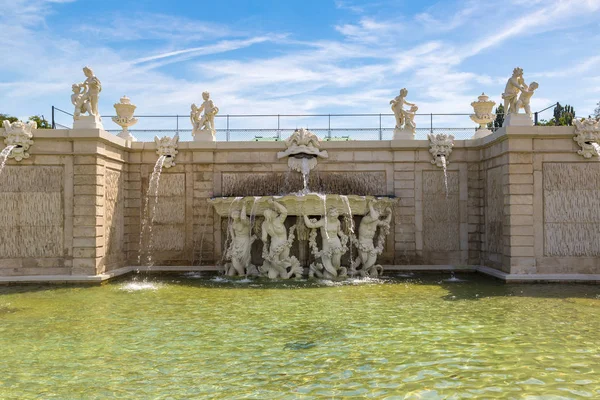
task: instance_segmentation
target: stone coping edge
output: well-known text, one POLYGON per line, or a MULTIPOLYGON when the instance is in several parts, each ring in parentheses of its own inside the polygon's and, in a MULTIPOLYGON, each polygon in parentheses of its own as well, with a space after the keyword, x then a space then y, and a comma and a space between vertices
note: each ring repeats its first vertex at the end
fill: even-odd
MULTIPOLYGON (((0 285, 39 284, 100 284, 135 271, 144 272, 215 272, 220 269, 216 266, 162 266, 144 267, 130 266, 117 269, 93 276, 79 275, 48 275, 26 276, 10 276, 0 277, 0 285)), ((600 283, 600 274, 509 274, 493 268, 481 266, 425 265, 385 265, 384 269, 388 271, 427 271, 431 272, 444 271, 467 272, 478 272, 501 280, 507 283, 550 283, 554 282, 569 283, 577 282, 584 283, 600 283)))

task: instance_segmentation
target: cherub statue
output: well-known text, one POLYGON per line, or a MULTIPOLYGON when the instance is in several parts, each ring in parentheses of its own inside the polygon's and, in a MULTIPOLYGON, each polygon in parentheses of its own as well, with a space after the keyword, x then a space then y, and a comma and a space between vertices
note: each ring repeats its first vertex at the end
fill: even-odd
POLYGON ((92 114, 90 103, 87 99, 82 92, 84 88, 81 84, 73 84, 72 87, 73 94, 71 96, 71 102, 75 107, 73 117, 74 115, 74 119, 79 119, 80 113, 86 113, 86 111, 89 115, 93 115, 92 114))
POLYGON ((389 232, 392 214, 391 208, 387 207, 385 210, 385 216, 382 220, 380 214, 375 208, 376 201, 373 200, 368 203, 369 212, 363 217, 359 226, 359 239, 353 238, 353 241, 358 249, 358 256, 351 268, 351 275, 359 274, 364 277, 370 276, 375 277, 379 275, 383 272, 383 268, 379 265, 375 265, 378 255, 382 253, 384 244, 385 237, 389 232), (377 240, 377 245, 374 244, 374 239, 379 227, 381 228, 377 240), (362 265, 360 269, 357 268, 362 265))
POLYGON ((401 110, 404 115, 405 124, 405 128, 411 131, 413 134, 416 133, 416 125, 414 121, 414 119, 417 109, 418 111, 418 106, 417 106, 413 104, 410 109, 411 110, 405 111, 407 110, 401 110))
POLYGON ((539 86, 537 82, 532 82, 528 87, 524 82, 523 84, 524 88, 521 92, 518 99, 517 104, 517 110, 523 108, 526 114, 531 115, 530 100, 535 91, 539 86))
POLYGON ((309 219, 308 215, 304 215, 304 222, 307 227, 313 229, 310 235, 309 242, 314 256, 321 259, 322 264, 312 265, 309 273, 312 277, 315 273, 318 277, 333 278, 346 275, 346 268, 341 267, 341 257, 348 249, 346 245, 348 238, 342 231, 338 211, 335 207, 330 207, 327 213, 327 217, 322 217, 318 221, 309 219), (316 228, 320 228, 322 243, 320 252, 316 243, 316 228))
POLYGON ((295 226, 290 227, 289 237, 284 224, 287 217, 287 209, 281 204, 269 199, 268 204, 274 207, 279 213, 273 209, 266 209, 263 214, 265 219, 261 228, 261 237, 264 245, 263 250, 263 257, 264 261, 263 266, 259 268, 261 272, 265 273, 269 278, 274 279, 279 278, 288 279, 293 275, 300 277, 302 273, 302 269, 298 260, 289 254, 294 237, 294 232, 295 226))
POLYGON ((251 224, 246 213, 246 205, 244 202, 241 211, 231 211, 231 216, 232 222, 229 227, 229 233, 232 239, 231 243, 226 252, 226 257, 232 261, 226 267, 226 274, 230 276, 240 275, 238 276, 253 275, 257 273, 256 268, 251 265, 251 251, 252 243, 256 240, 256 236, 251 234, 251 224))
POLYGON ((522 68, 517 67, 514 68, 512 76, 508 80, 502 97, 504 100, 504 109, 506 114, 513 113, 518 113, 519 107, 517 106, 519 93, 526 90, 527 86, 524 81, 522 68))
POLYGON ((192 134, 194 135, 203 129, 212 132, 213 138, 216 131, 215 127, 214 118, 219 113, 219 109, 210 98, 210 93, 206 91, 202 93, 202 95, 204 101, 199 108, 194 104, 192 104, 190 118, 193 126, 193 130, 192 134), (203 110, 204 113, 201 117, 200 115, 203 110))
POLYGON ((405 100, 406 95, 407 96, 408 92, 406 88, 400 89, 399 95, 390 101, 392 112, 393 110, 396 120, 396 129, 403 129, 405 126, 405 112, 403 108, 405 104, 409 106, 414 106, 416 105, 405 100))

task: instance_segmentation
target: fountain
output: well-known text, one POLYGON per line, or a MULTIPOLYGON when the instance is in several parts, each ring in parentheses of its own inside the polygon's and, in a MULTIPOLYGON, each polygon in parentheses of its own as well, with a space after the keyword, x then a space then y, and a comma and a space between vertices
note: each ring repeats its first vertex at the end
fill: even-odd
POLYGON ((178 152, 177 148, 179 140, 179 136, 177 133, 173 138, 166 136, 159 138, 156 135, 154 140, 157 148, 156 153, 160 156, 164 156, 165 158, 163 166, 165 168, 172 168, 175 164, 174 160, 178 152))
POLYGON ((429 134, 428 137, 430 141, 430 149, 429 151, 433 157, 431 163, 443 169, 444 175, 444 181, 446 196, 448 196, 448 186, 447 169, 448 159, 452 151, 454 144, 454 136, 445 134, 429 134))
POLYGON ((286 279, 303 276, 306 265, 309 277, 331 279, 357 275, 374 277, 382 274, 383 267, 376 264, 377 256, 383 252, 385 237, 389 232, 391 220, 391 209, 394 199, 383 197, 316 193, 309 190, 309 172, 317 166, 317 157, 328 158, 327 152, 320 149, 320 139, 307 129, 297 129, 286 142, 287 149, 277 154, 279 159, 288 157, 289 174, 295 171, 302 175, 303 189, 295 193, 279 195, 280 189, 273 187, 271 195, 236 197, 219 197, 210 200, 218 215, 229 218, 227 229, 224 259, 228 261, 223 268, 228 276, 262 275, 274 279, 286 279), (262 266, 254 266, 251 262, 252 245, 258 238, 262 241, 262 266), (354 231, 353 216, 362 216, 357 237, 354 231), (290 254, 294 242, 298 243, 300 259, 290 254), (342 257, 350 251, 350 265, 342 266, 342 257), (358 256, 354 258, 352 251, 352 244, 358 249, 358 256), (286 224, 288 216, 296 218, 292 225, 286 224), (340 219, 340 210, 346 215, 344 225, 340 219), (261 217, 262 223, 255 227, 254 220, 261 217), (307 243, 310 251, 304 250, 307 243), (250 215, 246 212, 251 205, 250 215))
POLYGON ((28 151, 30 147, 34 143, 32 139, 33 135, 33 129, 37 129, 37 125, 35 121, 29 121, 25 123, 21 121, 17 121, 12 123, 6 120, 2 122, 5 129, 5 138, 4 142, 7 146, 2 153, 4 158, 0 158, 0 162, 6 163, 6 158, 14 158, 16 162, 30 157, 28 151))
POLYGON ((600 158, 600 119, 587 118, 589 119, 574 119, 575 131, 575 137, 572 139, 582 148, 576 152, 587 159, 592 158, 592 156, 596 156, 600 158))

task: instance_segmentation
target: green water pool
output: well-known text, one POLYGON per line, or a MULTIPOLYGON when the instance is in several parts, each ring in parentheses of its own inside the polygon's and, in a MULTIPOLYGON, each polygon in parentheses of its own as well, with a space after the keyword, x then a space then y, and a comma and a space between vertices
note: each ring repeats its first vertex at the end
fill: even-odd
POLYGON ((444 275, 403 276, 377 281, 351 281, 332 283, 317 281, 264 282, 189 275, 129 278, 99 287, 38 286, 0 287, 0 399, 82 399, 127 398, 143 399, 248 398, 264 399, 325 398, 450 398, 542 398, 547 399, 600 398, 600 285, 538 284, 508 285, 474 274, 459 275, 463 281, 447 281, 444 275))

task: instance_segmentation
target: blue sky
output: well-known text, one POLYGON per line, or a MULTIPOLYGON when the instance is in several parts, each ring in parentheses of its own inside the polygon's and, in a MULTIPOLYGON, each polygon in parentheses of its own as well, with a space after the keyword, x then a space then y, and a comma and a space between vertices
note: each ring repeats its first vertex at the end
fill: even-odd
MULTIPOLYGON (((515 66, 524 68, 527 83, 534 80, 541 84, 532 101, 534 111, 557 101, 572 104, 580 116, 590 115, 600 98, 600 0, 561 1, 551 0, 459 1, 363 1, 341 0, 268 1, 142 1, 0 0, 0 45, 4 52, 0 66, 0 112, 25 117, 34 114, 50 115, 51 104, 70 111, 70 84, 84 80, 81 68, 88 64, 104 84, 99 106, 103 115, 114 115, 113 105, 125 93, 138 107, 137 114, 188 114, 191 102, 201 102, 201 92, 208 89, 223 114, 348 113, 390 113, 389 102, 403 86, 409 89, 408 100, 418 104, 420 113, 470 113, 470 103, 483 91, 498 103, 506 81, 515 66)), ((447 122, 459 126, 474 126, 467 117, 447 122)))

